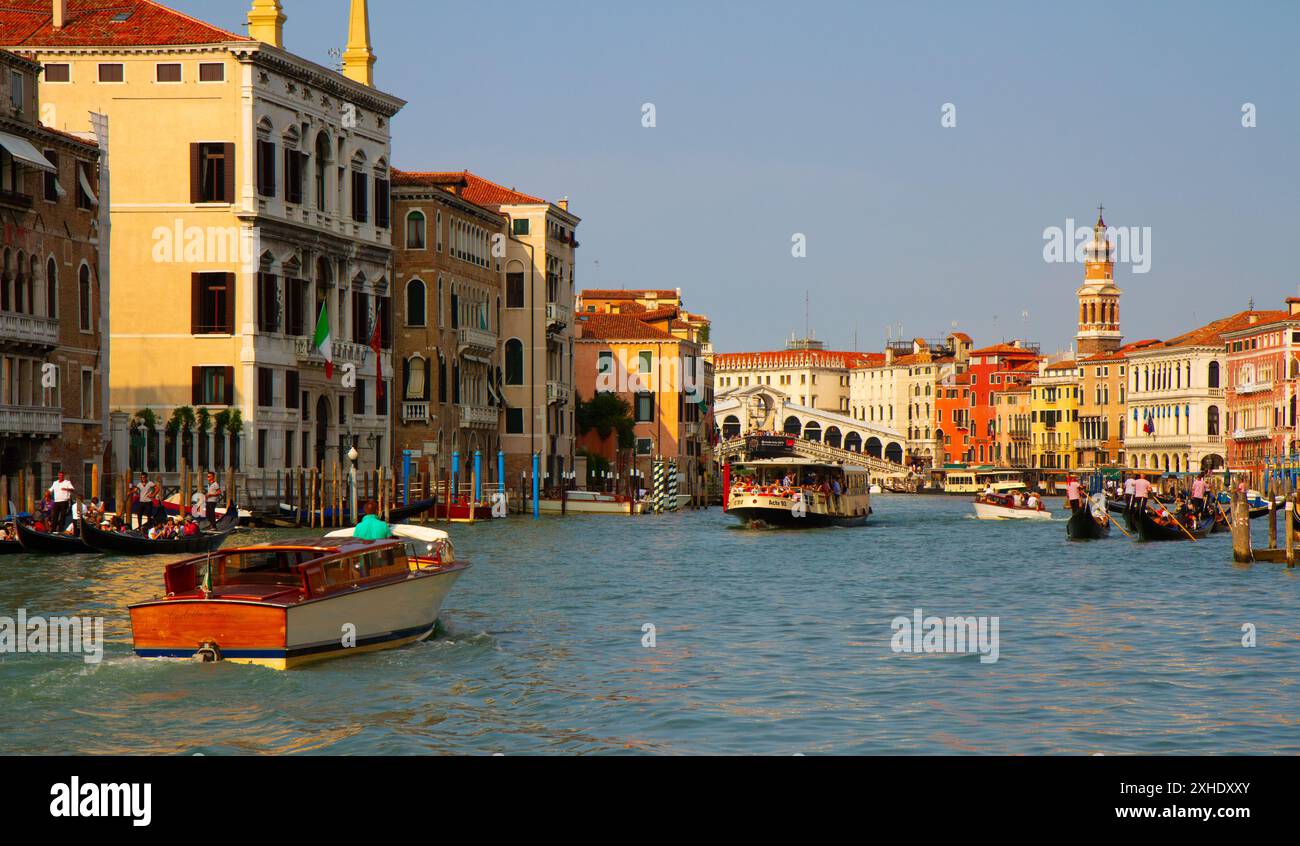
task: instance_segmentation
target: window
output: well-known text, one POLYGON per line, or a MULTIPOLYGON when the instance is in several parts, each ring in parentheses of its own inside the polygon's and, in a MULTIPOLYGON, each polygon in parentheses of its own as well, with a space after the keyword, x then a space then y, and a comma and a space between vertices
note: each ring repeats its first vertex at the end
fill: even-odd
POLYGON ((92 370, 83 369, 81 373, 81 416, 84 421, 94 419, 95 415, 94 375, 92 370))
POLYGON ((1220 364, 1216 361, 1209 364, 1208 373, 1208 387, 1212 389, 1216 389, 1220 387, 1220 364))
POLYGON ((513 228, 512 229, 514 236, 525 236, 529 235, 530 229, 530 222, 526 219, 516 219, 512 221, 513 228))
POLYGON ((405 400, 416 402, 427 401, 429 397, 428 370, 428 361, 420 357, 414 357, 404 361, 404 381, 403 396, 405 400))
POLYGON ((411 327, 424 327, 427 321, 426 296, 426 285, 422 280, 414 279, 408 283, 406 291, 406 326, 411 327))
POLYGON ((199 82, 225 82, 225 67, 223 63, 199 63, 199 82))
POLYGON ((215 273, 197 273, 192 275, 192 335, 219 334, 234 335, 235 293, 235 274, 215 273))
POLYGON ((366 381, 363 379, 356 379, 356 387, 353 396, 353 412, 354 416, 362 416, 366 414, 366 381))
POLYGON ((295 370, 287 370, 285 374, 286 383, 285 390, 285 402, 286 408, 296 410, 300 408, 300 380, 299 373, 295 370))
POLYGON ((278 288, 278 277, 265 273, 259 273, 257 278, 258 288, 258 327, 260 332, 269 333, 279 332, 280 327, 280 312, 278 288))
POLYGON ((67 83, 71 81, 70 76, 70 64, 60 63, 58 64, 45 64, 44 69, 45 81, 48 83, 67 83))
POLYGON ((507 385, 517 386, 524 384, 524 364, 523 343, 517 339, 509 339, 505 346, 505 380, 507 385))
POLYGON ((1212 436, 1219 436, 1219 409, 1215 406, 1210 406, 1207 415, 1207 435, 1212 436))
POLYGON ((274 406, 274 369, 259 366, 257 370, 257 403, 259 407, 269 408, 274 406))
POLYGON ((288 203, 299 205, 303 203, 304 185, 304 174, 307 158, 306 154, 298 150, 286 149, 284 154, 285 190, 285 198, 288 203))
POLYGON ((443 249, 442 220, 441 210, 436 213, 435 224, 435 230, 436 248, 437 252, 441 253, 443 249))
POLYGON ((358 171, 352 171, 352 186, 353 220, 360 223, 367 222, 369 217, 368 202, 368 180, 366 174, 358 171))
POLYGON ((506 434, 519 435, 524 433, 524 410, 520 408, 509 408, 506 412, 506 434))
POLYGON ((89 267, 84 264, 80 267, 78 283, 79 301, 79 327, 82 332, 92 332, 91 309, 91 295, 90 272, 89 267))
POLYGON ((57 202, 60 198, 60 187, 58 183, 58 170, 59 164, 57 151, 52 150, 46 150, 42 152, 44 156, 55 168, 55 173, 46 172, 43 176, 44 199, 50 202, 57 202))
POLYGON ((192 403, 197 406, 212 406, 223 405, 228 406, 233 404, 233 389, 234 367, 213 367, 197 366, 192 368, 192 403))
POLYGON ((233 144, 208 142, 191 144, 191 203, 231 203, 234 198, 234 168, 235 148, 233 144))
POLYGON ((636 454, 639 456, 651 456, 653 449, 653 440, 649 438, 638 438, 636 442, 636 454))
POLYGON ((17 71, 11 71, 10 95, 12 108, 18 112, 23 112, 25 105, 25 78, 23 74, 17 71))
POLYGON ((426 219, 423 213, 416 211, 411 211, 406 218, 405 246, 409 250, 426 250, 426 219))
POLYGON ((266 197, 274 197, 276 193, 276 148, 273 142, 260 139, 257 143, 257 190, 260 195, 266 197))
POLYGON ((612 351, 601 351, 598 356, 597 375, 597 393, 606 393, 611 392, 608 387, 614 384, 613 376, 614 372, 614 359, 612 351), (601 386, 605 386, 606 390, 601 390, 601 386))
POLYGON ((257 468, 262 469, 267 468, 270 435, 269 430, 263 429, 257 430, 257 468))
POLYGON ((182 72, 182 65, 178 63, 160 63, 156 65, 156 82, 161 83, 179 83, 183 81, 182 72))
POLYGON ((298 337, 305 336, 307 329, 307 322, 305 312, 305 305, 307 298, 307 282, 300 279, 286 279, 286 330, 288 335, 298 337))
POLYGON ((46 273, 46 287, 47 305, 46 316, 57 319, 59 315, 58 300, 58 267, 55 258, 50 258, 47 264, 46 273))
POLYGON ((120 83, 124 82, 124 65, 119 63, 102 63, 98 65, 98 81, 101 83, 120 83))
POLYGON ((85 162, 76 162, 77 183, 75 189, 77 209, 92 210, 98 203, 98 199, 94 195, 94 186, 92 180, 93 174, 85 162))
POLYGON ((640 423, 653 423, 655 419, 655 398, 653 393, 638 393, 635 398, 635 422, 640 423))
POLYGON ((653 369, 653 351, 640 351, 638 354, 638 372, 641 374, 650 374, 653 369))
POLYGON ((506 307, 512 309, 521 309, 525 307, 525 297, 524 272, 507 273, 507 300, 506 307))
POLYGON ((375 223, 378 228, 385 229, 390 228, 390 182, 386 179, 376 178, 374 194, 375 198, 375 223))
POLYGON ((377 384, 376 407, 376 415, 382 417, 387 417, 389 413, 389 383, 387 379, 377 384))

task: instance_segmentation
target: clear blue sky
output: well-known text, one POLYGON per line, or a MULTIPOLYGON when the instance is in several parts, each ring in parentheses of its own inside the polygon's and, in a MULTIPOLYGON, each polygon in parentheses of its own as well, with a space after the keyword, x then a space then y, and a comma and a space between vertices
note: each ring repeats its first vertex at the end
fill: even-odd
MULTIPOLYGON (((580 287, 682 287, 689 309, 710 314, 719 351, 776 347, 804 322, 804 289, 813 290, 812 327, 833 346, 880 349, 887 326, 901 321, 908 337, 942 335, 956 321, 980 343, 1025 335, 1055 350, 1072 338, 1080 265, 1045 263, 1043 231, 1072 217, 1086 226, 1104 201, 1110 225, 1151 227, 1151 270, 1142 276, 1118 269, 1126 337, 1168 337, 1247 306, 1275 308, 1300 285, 1296 248, 1300 243, 1300 49, 1300 3, 1290 0, 1226 2, 805 2, 624 2, 470 3, 371 0, 379 86, 411 102, 394 125, 394 164, 405 169, 466 169, 552 200, 567 195, 581 218, 580 287), (808 258, 791 257, 792 234, 808 236, 808 258), (658 127, 642 128, 641 105, 656 104, 658 127), (957 106, 957 127, 939 126, 943 103, 957 106), (1256 105, 1258 127, 1241 128, 1241 107, 1256 105)), ((286 0, 286 46, 321 63, 346 40, 347 0, 286 0)), ((247 0, 172 0, 177 8, 242 33, 247 0)))

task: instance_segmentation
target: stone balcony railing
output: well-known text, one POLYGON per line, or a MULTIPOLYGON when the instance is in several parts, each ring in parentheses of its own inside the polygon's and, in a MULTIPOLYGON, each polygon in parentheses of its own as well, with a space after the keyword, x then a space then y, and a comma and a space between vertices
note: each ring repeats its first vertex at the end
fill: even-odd
POLYGON ((58 346, 59 341, 59 321, 50 318, 7 312, 0 312, 0 342, 9 342, 46 347, 58 346))
MULTIPOLYGON (((333 361, 335 365, 346 363, 364 364, 371 350, 366 345, 349 342, 333 341, 332 346, 333 361)), ((325 359, 313 345, 311 339, 303 338, 297 338, 295 344, 298 361, 323 366, 325 359)))
POLYGON ((547 325, 549 330, 559 330, 572 324, 573 316, 573 311, 571 307, 567 305, 552 302, 547 304, 546 309, 546 317, 547 325))
POLYGON ((62 434, 62 411, 57 408, 0 405, 0 436, 18 435, 22 436, 57 437, 62 434))
POLYGON ((570 402, 573 393, 571 385, 556 381, 547 381, 547 405, 555 404, 566 405, 570 402))
POLYGON ((1231 438, 1235 441, 1268 440, 1272 437, 1272 431, 1270 427, 1253 427, 1234 430, 1231 438))
POLYGON ((430 408, 431 406, 430 402, 414 401, 403 401, 401 409, 401 418, 403 423, 427 423, 431 422, 430 408))
POLYGON ((497 335, 489 331, 473 328, 463 327, 458 330, 458 349, 460 354, 468 353, 483 356, 490 356, 496 351, 497 341, 497 335))
POLYGON ((495 408, 483 406, 467 406, 461 405, 459 409, 460 424, 461 428, 495 428, 498 424, 498 413, 495 408))
POLYGON ((1239 395, 1247 395, 1265 392, 1271 392, 1273 389, 1273 383, 1270 379, 1269 381, 1257 381, 1244 383, 1236 387, 1235 392, 1239 395))

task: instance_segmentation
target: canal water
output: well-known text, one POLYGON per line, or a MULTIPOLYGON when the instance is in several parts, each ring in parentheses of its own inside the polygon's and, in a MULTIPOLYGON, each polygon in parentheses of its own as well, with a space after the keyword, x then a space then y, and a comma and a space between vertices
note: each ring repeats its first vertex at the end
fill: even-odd
MULTIPOLYGON (((522 519, 452 529, 459 555, 475 563, 450 596, 440 636, 426 643, 284 673, 240 666, 144 661, 131 656, 128 605, 160 593, 162 559, 0 557, 0 614, 103 616, 108 650, 97 666, 73 656, 0 655, 0 754, 486 754, 661 753, 674 754, 981 754, 1300 753, 1300 574, 1275 565, 1233 566, 1228 535, 1193 543, 1135 545, 1120 534, 1090 545, 1066 542, 1063 519, 1047 524, 978 522, 965 499, 881 496, 869 528, 801 532, 741 531, 718 510, 653 518, 573 517, 535 523, 522 519), (997 662, 977 654, 895 652, 892 620, 923 615, 998 618, 997 662)), ((293 533, 248 532, 240 542, 261 542, 293 533)))

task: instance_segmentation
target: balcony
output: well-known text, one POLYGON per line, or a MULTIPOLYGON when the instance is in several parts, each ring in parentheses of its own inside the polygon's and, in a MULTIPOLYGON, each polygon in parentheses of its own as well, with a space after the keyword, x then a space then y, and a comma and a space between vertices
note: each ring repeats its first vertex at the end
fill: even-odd
POLYGON ((497 336, 489 331, 471 328, 459 328, 458 333, 458 350, 460 355, 469 354, 487 357, 495 354, 497 343, 497 336))
POLYGON ((488 428, 495 429, 498 425, 498 413, 495 408, 483 406, 466 406, 459 406, 460 428, 488 428))
MULTIPOLYGON (((332 352, 335 366, 346 363, 364 364, 371 350, 367 345, 348 342, 341 342, 336 340, 332 344, 332 352)), ((299 338, 295 340, 296 356, 299 362, 323 367, 325 359, 313 345, 311 339, 299 338)))
POLYGON ((0 436, 59 437, 62 433, 62 413, 60 409, 23 406, 6 406, 0 406, 0 436))
POLYGON ((1273 383, 1270 379, 1269 381, 1262 381, 1248 382, 1237 386, 1236 391, 1237 395, 1241 396, 1266 392, 1272 392, 1273 388, 1273 383))
POLYGON ((688 440, 696 438, 700 432, 700 424, 697 422, 685 422, 681 424, 681 437, 688 440))
POLYGON ((569 404, 572 397, 572 387, 564 383, 555 381, 547 381, 547 405, 565 405, 569 404))
POLYGON ((1272 432, 1271 427, 1251 427, 1253 428, 1236 429, 1232 435, 1232 440, 1240 442, 1246 441, 1271 440, 1272 432))
POLYGON ((404 424, 419 423, 429 424, 432 421, 429 402, 403 401, 401 411, 401 419, 404 424))
POLYGON ((34 202, 32 196, 24 193, 7 190, 0 190, 0 205, 21 210, 30 210, 33 206, 34 202))
POLYGON ((59 324, 57 320, 44 317, 0 311, 0 343, 14 343, 46 348, 56 347, 59 342, 59 324))
POLYGON ((552 302, 546 305, 546 319, 548 332, 559 331, 572 324, 573 311, 570 306, 552 302))

